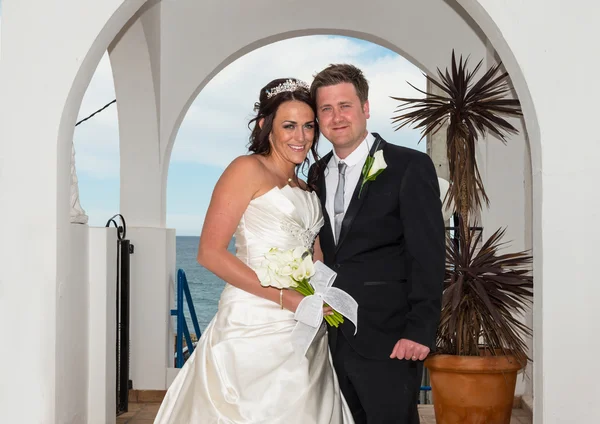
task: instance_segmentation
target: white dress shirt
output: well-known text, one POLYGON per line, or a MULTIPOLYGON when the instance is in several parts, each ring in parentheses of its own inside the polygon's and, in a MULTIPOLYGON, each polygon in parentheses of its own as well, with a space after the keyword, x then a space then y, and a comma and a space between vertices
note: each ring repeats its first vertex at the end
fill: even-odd
MULTIPOLYGON (((342 160, 347 166, 345 173, 344 200, 344 216, 352 197, 355 189, 361 178, 361 173, 366 159, 375 140, 374 136, 369 132, 365 139, 353 152, 344 159, 340 159, 336 154, 334 150, 331 158, 328 163, 325 177, 326 189, 326 208, 333 230, 334 220, 334 200, 339 177, 338 163, 342 160)), ((333 236, 335 240, 335 234, 333 236)))

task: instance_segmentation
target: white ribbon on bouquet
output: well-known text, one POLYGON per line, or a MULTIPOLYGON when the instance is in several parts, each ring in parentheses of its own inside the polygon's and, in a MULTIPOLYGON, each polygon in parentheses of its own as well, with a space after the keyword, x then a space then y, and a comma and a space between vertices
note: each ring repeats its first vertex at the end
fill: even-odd
POLYGON ((295 319, 298 321, 292 333, 292 343, 296 352, 301 356, 305 356, 321 325, 324 319, 323 314, 323 303, 327 303, 331 307, 353 323, 355 327, 355 335, 357 331, 357 324, 358 304, 353 297, 344 291, 336 287, 332 287, 333 283, 337 277, 337 273, 332 270, 320 261, 314 263, 315 273, 311 278, 309 283, 314 287, 315 294, 305 297, 300 303, 295 313, 295 319))

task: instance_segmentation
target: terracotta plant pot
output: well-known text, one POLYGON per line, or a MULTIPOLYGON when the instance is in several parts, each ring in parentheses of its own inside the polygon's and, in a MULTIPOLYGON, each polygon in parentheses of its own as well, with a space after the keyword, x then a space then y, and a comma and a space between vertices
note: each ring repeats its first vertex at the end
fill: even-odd
POLYGON ((429 370, 435 414, 437 424, 509 424, 513 405, 517 373, 523 367, 514 356, 473 356, 433 355, 425 361, 425 365, 429 370))

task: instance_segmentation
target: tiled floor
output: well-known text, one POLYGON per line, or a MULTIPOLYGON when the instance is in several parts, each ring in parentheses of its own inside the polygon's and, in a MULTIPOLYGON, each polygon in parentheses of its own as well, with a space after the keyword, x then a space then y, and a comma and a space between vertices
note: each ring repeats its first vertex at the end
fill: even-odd
MULTIPOLYGON (((121 415, 117 418, 117 424, 152 424, 159 408, 159 403, 129 403, 129 412, 121 415)), ((435 424, 435 421, 433 407, 429 405, 424 405, 419 407, 420 410, 421 424, 435 424)), ((531 424, 532 420, 525 410, 519 409, 514 409, 512 417, 511 424, 531 424)))
POLYGON ((157 413, 160 405, 159 403, 133 403, 129 402, 128 412, 117 417, 116 424, 152 424, 157 413))

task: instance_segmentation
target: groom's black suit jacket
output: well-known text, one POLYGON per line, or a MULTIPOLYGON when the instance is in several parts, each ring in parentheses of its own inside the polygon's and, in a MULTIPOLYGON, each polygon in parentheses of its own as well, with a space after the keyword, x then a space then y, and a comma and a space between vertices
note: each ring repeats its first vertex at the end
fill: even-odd
MULTIPOLYGON (((318 164, 312 166, 310 172, 319 172, 316 182, 325 220, 319 236, 325 264, 338 273, 334 285, 348 292, 358 303, 358 333, 354 335, 355 326, 347 320, 339 327, 348 342, 359 355, 373 359, 388 359, 397 341, 403 337, 433 349, 440 314, 445 262, 445 233, 438 180, 433 163, 427 155, 415 150, 386 143, 378 134, 373 133, 376 139, 371 151, 382 150, 387 167, 375 180, 367 183, 358 198, 362 175, 357 185, 343 221, 339 243, 335 244, 333 238, 333 218, 328 216, 325 206, 326 192, 325 175, 332 152, 322 158, 318 164)), ((330 346, 334 351, 338 332, 330 329, 330 346)))

